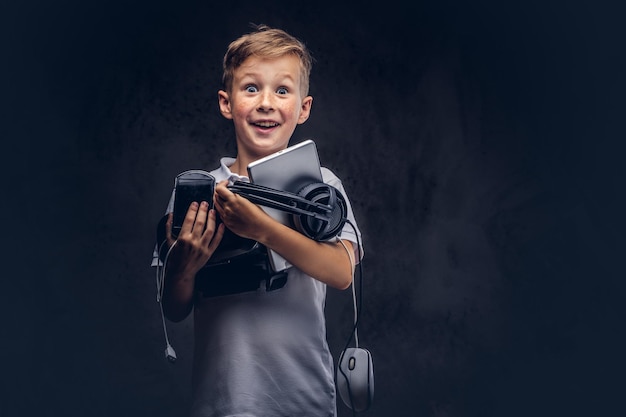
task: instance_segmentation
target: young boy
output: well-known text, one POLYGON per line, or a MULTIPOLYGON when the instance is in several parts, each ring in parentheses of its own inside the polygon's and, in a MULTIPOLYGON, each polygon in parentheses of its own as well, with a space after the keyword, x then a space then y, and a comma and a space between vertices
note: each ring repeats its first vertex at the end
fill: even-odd
MULTIPOLYGON (((336 406, 333 360, 327 344, 324 311, 327 285, 341 290, 350 286, 355 263, 362 252, 357 246, 357 231, 347 224, 338 238, 327 242, 317 242, 273 219, 258 206, 229 190, 226 185, 235 180, 246 180, 247 164, 287 147, 296 126, 305 122, 310 114, 313 98, 307 94, 312 59, 304 43, 281 30, 259 25, 254 32, 244 35, 230 44, 224 59, 223 89, 217 93, 222 116, 234 122, 237 150, 236 158, 222 158, 220 167, 211 172, 218 182, 214 197, 215 210, 209 210, 207 202, 192 203, 168 260, 162 301, 165 314, 170 320, 181 321, 194 311, 194 355, 192 416, 272 416, 336 416, 336 406), (274 291, 247 291, 227 295, 207 297, 197 289, 196 276, 219 246, 226 227, 239 236, 256 241, 280 254, 292 264, 285 285, 274 291), (222 221, 217 227, 217 214, 222 221)), ((333 186, 346 196, 340 180, 328 169, 322 167, 323 181, 333 186)), ((171 233, 172 216, 170 212, 165 229, 169 246, 174 243, 171 233)), ((348 219, 356 224, 348 201, 348 219)))

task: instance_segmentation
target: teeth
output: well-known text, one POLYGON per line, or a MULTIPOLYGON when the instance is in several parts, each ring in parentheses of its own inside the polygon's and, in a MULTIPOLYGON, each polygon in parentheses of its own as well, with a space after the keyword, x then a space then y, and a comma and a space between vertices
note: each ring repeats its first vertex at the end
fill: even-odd
POLYGON ((258 125, 256 126, 265 127, 274 127, 278 125, 278 123, 272 122, 259 122, 254 124, 258 125))

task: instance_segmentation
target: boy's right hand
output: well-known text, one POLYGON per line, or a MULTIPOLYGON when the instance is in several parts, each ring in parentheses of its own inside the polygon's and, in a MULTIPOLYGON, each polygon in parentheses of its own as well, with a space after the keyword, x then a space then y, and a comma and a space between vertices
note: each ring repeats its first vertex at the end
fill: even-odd
POLYGON ((209 210, 209 206, 205 201, 200 204, 193 202, 187 212, 177 239, 173 238, 172 233, 173 213, 169 213, 168 219, 166 223, 166 237, 169 247, 176 243, 169 256, 168 265, 169 272, 188 274, 192 277, 206 264, 219 245, 223 236, 225 227, 223 223, 216 227, 216 215, 215 210, 209 210))

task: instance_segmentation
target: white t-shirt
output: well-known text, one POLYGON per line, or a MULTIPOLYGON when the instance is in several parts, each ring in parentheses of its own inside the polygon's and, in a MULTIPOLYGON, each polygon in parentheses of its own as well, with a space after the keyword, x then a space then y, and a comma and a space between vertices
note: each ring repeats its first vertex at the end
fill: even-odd
MULTIPOLYGON (((336 398, 333 374, 334 364, 326 339, 326 328, 324 312, 326 296, 326 285, 293 267, 288 270, 288 279, 283 288, 267 292, 263 284, 258 291, 206 298, 197 292, 194 301, 194 332, 195 336, 193 374, 192 417, 218 417, 233 416, 276 417, 283 416, 336 417, 336 398)), ((211 172, 218 182, 224 180, 248 180, 230 172, 229 167, 235 160, 231 158, 222 158, 220 168, 211 172)), ((322 167, 323 181, 338 189, 346 198, 349 220, 356 225, 350 204, 340 181, 330 170, 322 167)), ((357 241, 355 232, 347 222, 339 237, 353 242, 356 260, 357 241)))

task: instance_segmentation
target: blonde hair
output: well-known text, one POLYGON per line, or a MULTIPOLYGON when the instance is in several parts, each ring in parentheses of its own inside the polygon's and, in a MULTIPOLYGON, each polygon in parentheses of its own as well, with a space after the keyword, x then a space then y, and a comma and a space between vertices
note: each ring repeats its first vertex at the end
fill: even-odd
POLYGON ((223 87, 227 92, 231 92, 234 72, 247 58, 254 56, 265 58, 279 58, 288 54, 292 54, 298 57, 300 61, 301 92, 303 96, 308 95, 309 87, 309 80, 313 59, 309 51, 303 42, 284 31, 279 29, 272 28, 266 25, 254 25, 255 31, 241 36, 229 44, 228 48, 223 60, 223 78, 222 76, 223 87))

